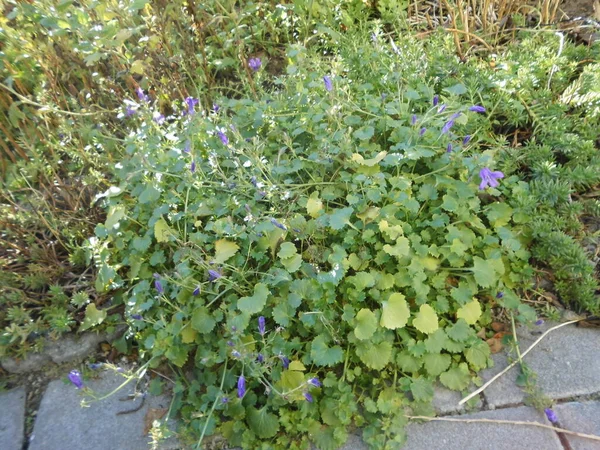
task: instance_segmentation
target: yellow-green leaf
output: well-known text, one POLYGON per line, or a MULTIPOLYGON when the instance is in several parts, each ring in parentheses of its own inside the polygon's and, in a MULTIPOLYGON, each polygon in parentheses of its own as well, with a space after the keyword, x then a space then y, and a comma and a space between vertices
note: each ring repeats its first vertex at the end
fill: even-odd
POLYGON ((401 225, 390 225, 387 220, 383 220, 379 222, 379 230, 387 235, 391 239, 396 240, 398 237, 403 235, 403 230, 401 225))
POLYGON ((169 237, 172 233, 171 229, 165 220, 161 216, 155 223, 154 228, 154 232, 157 242, 169 242, 169 237))
POLYGON ((291 362, 290 363, 288 369, 294 371, 304 371, 307 369, 306 368, 302 363, 302 362, 296 360, 291 362))
POLYGON ((413 326, 423 333, 429 334, 435 332, 438 328, 438 318, 436 313, 431 306, 425 304, 421 305, 420 309, 413 321, 413 326))
POLYGON ((357 313, 356 318, 357 325, 354 331, 357 338, 361 340, 369 339, 373 335, 377 328, 377 320, 375 315, 371 310, 364 308, 357 313))
POLYGON ((239 246, 233 242, 221 239, 215 242, 215 257, 213 261, 217 264, 221 264, 225 262, 236 254, 239 248, 239 246))
POLYGON ((467 323, 471 325, 475 324, 482 314, 481 306, 477 300, 473 298, 473 300, 457 310, 457 318, 463 318, 467 323))
POLYGON ((105 319, 107 315, 107 310, 98 310, 94 303, 89 303, 86 309, 85 317, 79 329, 80 332, 88 329, 94 326, 101 324, 105 319))
POLYGON ((190 326, 186 326, 181 330, 181 335, 182 343, 190 343, 194 342, 197 335, 197 332, 190 326))
POLYGON ((376 165, 380 163, 387 155, 387 151, 382 151, 377 154, 374 158, 365 160, 363 156, 355 152, 352 156, 352 161, 356 162, 360 165, 371 167, 376 165))
POLYGON ((382 313, 380 324, 385 328, 392 329, 403 328, 406 324, 410 315, 410 310, 403 294, 395 293, 389 296, 388 301, 383 302, 382 313))
POLYGON ((321 200, 317 197, 310 197, 307 202, 306 208, 309 215, 314 218, 318 217, 320 213, 323 208, 323 204, 321 200))
POLYGON ((383 249, 387 254, 398 257, 408 256, 410 252, 409 241, 406 237, 398 237, 394 246, 387 244, 383 246, 383 249))

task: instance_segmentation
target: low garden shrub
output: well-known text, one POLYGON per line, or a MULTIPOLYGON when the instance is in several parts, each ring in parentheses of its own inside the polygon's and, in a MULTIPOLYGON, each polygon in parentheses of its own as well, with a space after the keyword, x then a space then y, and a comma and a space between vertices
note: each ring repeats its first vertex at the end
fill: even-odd
MULTIPOLYGON (((319 448, 335 448, 345 441, 350 424, 365 426, 365 441, 375 447, 402 442, 405 408, 429 413, 436 380, 452 390, 466 390, 477 371, 490 365, 488 344, 475 334, 480 326, 490 323, 496 308, 506 308, 523 321, 535 317, 535 311, 520 301, 516 291, 530 279, 528 219, 516 199, 526 186, 516 176, 500 170, 496 157, 501 148, 479 146, 486 115, 495 105, 482 102, 480 94, 451 79, 439 91, 427 82, 427 63, 405 64, 425 48, 414 38, 394 47, 357 37, 344 56, 333 58, 327 68, 301 46, 289 47, 287 75, 275 80, 274 89, 257 93, 257 98, 221 99, 210 112, 197 111, 193 98, 175 100, 173 115, 165 118, 141 92, 125 143, 127 157, 117 164, 115 185, 103 195, 108 210, 106 223, 98 225, 88 248, 98 268, 97 289, 117 291, 143 355, 154 365, 167 360, 181 375, 175 386, 177 409, 194 437, 224 436, 230 444, 250 448, 302 448, 311 436, 319 448)), ((263 68, 252 63, 257 87, 264 80, 263 68)), ((451 42, 440 38, 435 43, 450 48, 451 42)))

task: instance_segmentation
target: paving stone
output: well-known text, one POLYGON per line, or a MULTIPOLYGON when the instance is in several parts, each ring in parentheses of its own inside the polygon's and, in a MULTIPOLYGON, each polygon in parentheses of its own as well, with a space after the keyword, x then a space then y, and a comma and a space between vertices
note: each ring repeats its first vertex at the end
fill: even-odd
MULTIPOLYGON (((543 339, 523 360, 537 375, 537 383, 544 393, 554 400, 592 394, 600 392, 600 358, 596 357, 600 346, 600 334, 597 329, 576 327, 575 325, 568 325, 552 332, 543 339)), ((520 369, 516 366, 485 389, 484 394, 490 407, 498 407, 515 405, 523 402, 525 395, 515 382, 520 369)), ((548 323, 534 329, 520 328, 518 332, 520 347, 523 351, 536 340, 542 332, 557 324, 548 323)), ((509 365, 506 353, 498 353, 492 357, 496 366, 481 373, 481 378, 486 382, 509 365)))
MULTIPOLYGON (((537 427, 501 424, 477 423, 427 422, 429 423, 410 423, 407 429, 408 438, 404 450, 434 450, 438 449, 449 450, 510 450, 531 448, 549 450, 563 450, 556 434, 550 430, 537 427)), ((457 416, 462 419, 473 418, 480 418, 501 420, 532 421, 549 424, 545 416, 534 409, 529 407, 518 407, 489 411, 457 416)))
MULTIPOLYGON (((115 415, 119 412, 132 409, 139 404, 140 399, 132 401, 120 401, 119 399, 133 392, 135 381, 130 382, 127 386, 115 394, 101 401, 91 403, 89 407, 82 408, 80 404, 82 399, 81 393, 70 383, 66 383, 62 380, 55 380, 49 384, 41 402, 30 443, 29 450, 67 450, 74 449, 101 450, 111 449, 120 450, 149 450, 150 438, 144 434, 144 419, 150 408, 170 408, 170 399, 166 396, 148 396, 143 408, 134 413, 123 415, 115 415)), ((96 380, 85 380, 85 384, 99 395, 107 394, 124 382, 126 378, 111 372, 105 372, 96 380)), ((172 437, 159 448, 164 450, 182 448, 172 437)))
POLYGON ((25 413, 25 403, 26 397, 24 388, 19 388, 0 394, 0 449, 5 450, 21 450, 23 441, 25 413))
MULTIPOLYGON (((458 404, 463 397, 461 393, 457 391, 453 391, 440 385, 434 387, 433 407, 438 415, 444 415, 457 413, 466 411, 466 405, 459 406, 458 404)), ((474 408, 479 409, 483 406, 481 399, 478 396, 474 401, 474 405, 470 409, 474 408)), ((471 387, 470 391, 476 389, 475 387, 471 387)))
MULTIPOLYGON (((558 405, 553 408, 558 417, 560 427, 573 431, 593 435, 600 436, 600 402, 597 401, 593 402, 574 402, 558 405)), ((600 448, 600 442, 570 435, 565 435, 571 446, 572 450, 596 450, 600 448)))

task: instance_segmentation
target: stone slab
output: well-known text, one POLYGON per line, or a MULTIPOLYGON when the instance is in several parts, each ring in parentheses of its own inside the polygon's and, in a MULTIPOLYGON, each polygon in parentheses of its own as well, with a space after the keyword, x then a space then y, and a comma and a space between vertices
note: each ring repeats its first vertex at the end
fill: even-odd
MULTIPOLYGON (((569 325, 549 333, 524 359, 525 363, 536 373, 538 385, 546 395, 555 400, 600 393, 600 360, 597 356, 600 351, 600 333, 597 329, 576 327, 575 325, 569 325)), ((520 369, 516 366, 497 380, 483 392, 490 408, 512 406, 523 402, 525 395, 515 382, 520 369)), ((517 331, 522 352, 537 339, 542 332, 557 324, 547 323, 540 327, 530 328, 522 327, 517 331)), ((481 377, 485 383, 509 364, 507 355, 503 352, 492 356, 495 366, 482 372, 481 377)))
MULTIPOLYGON (((557 435, 553 431, 539 427, 485 423, 426 422, 428 423, 411 423, 407 428, 407 442, 402 450, 432 450, 436 449, 451 450, 505 450, 526 449, 563 450, 557 435)), ((485 419, 527 421, 533 421, 546 424, 550 424, 542 413, 530 407, 516 407, 457 416, 461 419, 485 419)))
MULTIPOLYGON (((98 450, 114 449, 133 450, 148 450, 151 439, 144 432, 144 420, 150 408, 169 408, 171 399, 166 396, 155 397, 148 395, 144 407, 134 413, 123 415, 117 415, 118 412, 135 408, 140 402, 139 398, 132 401, 120 401, 119 399, 133 392, 135 381, 132 381, 117 393, 103 400, 91 403, 89 407, 81 408, 82 393, 71 384, 61 379, 50 382, 41 401, 30 442, 29 450, 58 450, 75 449, 98 450)), ((112 391, 125 381, 123 377, 113 372, 103 372, 98 380, 84 380, 85 386, 90 388, 98 395, 104 395, 112 391)), ((175 439, 171 438, 163 443, 159 448, 165 450, 182 448, 175 439)))
POLYGON ((26 393, 24 388, 19 388, 4 393, 0 393, 0 449, 5 450, 21 450, 23 445, 24 432, 25 410, 26 393))
MULTIPOLYGON (((483 405, 481 399, 478 397, 471 402, 467 402, 470 404, 468 408, 464 405, 459 406, 458 404, 463 397, 461 393, 457 391, 453 391, 437 384, 434 389, 433 405, 434 409, 438 415, 444 415, 464 412, 468 409, 480 409, 483 405)), ((471 390, 475 390, 475 387, 471 386, 471 390)))
MULTIPOLYGON (((560 427, 573 431, 588 434, 600 436, 600 402, 596 401, 592 402, 574 402, 557 405, 553 408, 558 417, 560 427)), ((564 435, 571 446, 572 450, 596 450, 600 448, 600 441, 596 441, 569 435, 564 435)))

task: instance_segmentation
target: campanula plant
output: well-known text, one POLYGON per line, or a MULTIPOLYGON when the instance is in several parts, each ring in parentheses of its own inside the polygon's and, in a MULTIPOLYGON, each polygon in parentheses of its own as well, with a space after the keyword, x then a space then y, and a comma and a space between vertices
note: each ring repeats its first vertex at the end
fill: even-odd
POLYGON ((466 390, 479 371, 489 365, 490 348, 477 334, 496 308, 510 309, 520 320, 536 314, 520 302, 515 291, 530 279, 527 226, 519 203, 505 201, 522 188, 517 178, 500 163, 498 147, 478 145, 485 137, 480 125, 494 111, 494 105, 479 100, 464 86, 446 83, 439 92, 417 56, 423 52, 416 41, 395 49, 366 35, 353 52, 333 57, 327 68, 300 45, 288 48, 288 71, 273 90, 263 90, 259 82, 247 98, 218 99, 219 109, 174 117, 157 126, 142 108, 136 115, 139 125, 125 138, 126 156, 118 165, 116 174, 121 193, 106 198, 107 222, 99 227, 89 249, 98 263, 98 285, 108 290, 117 286, 125 292, 127 312, 144 318, 129 321, 142 355, 154 365, 164 361, 193 376, 178 384, 181 394, 180 414, 199 439, 221 433, 233 447, 255 448, 261 440, 273 448, 286 448, 292 440, 306 444, 316 438, 320 447, 342 446, 351 423, 365 423, 365 440, 376 449, 388 440, 401 444, 405 412, 429 406, 436 382, 458 391, 466 390), (394 430, 382 434, 382 419, 394 430))

